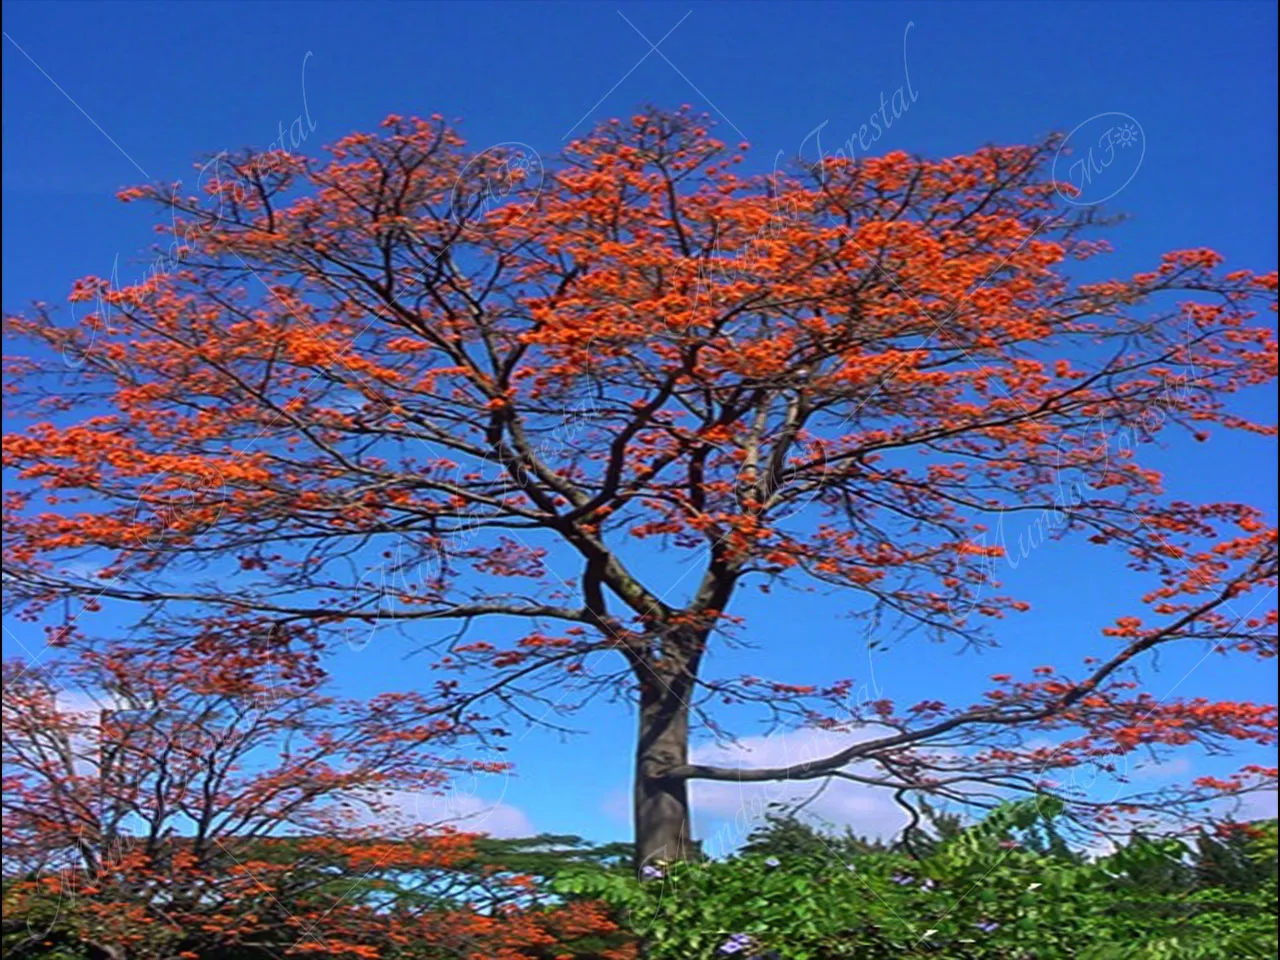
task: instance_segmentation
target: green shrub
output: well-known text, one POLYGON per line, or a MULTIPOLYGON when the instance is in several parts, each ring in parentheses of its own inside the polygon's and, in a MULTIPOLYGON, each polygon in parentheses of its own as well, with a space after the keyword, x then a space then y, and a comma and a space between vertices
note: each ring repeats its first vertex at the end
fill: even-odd
POLYGON ((1112 856, 1089 863, 1035 839, 1059 811, 1048 804, 1033 800, 1003 806, 980 824, 938 843, 923 860, 876 850, 847 856, 805 854, 766 857, 755 851, 724 861, 667 865, 660 877, 639 882, 615 870, 570 870, 561 875, 554 887, 566 896, 602 899, 621 912, 628 926, 645 941, 651 960, 718 960, 725 957, 811 960, 912 957, 1112 960, 1195 960, 1213 958, 1273 960, 1277 955, 1274 861, 1247 889, 1197 886, 1191 860, 1197 851, 1176 840, 1135 839, 1112 856))

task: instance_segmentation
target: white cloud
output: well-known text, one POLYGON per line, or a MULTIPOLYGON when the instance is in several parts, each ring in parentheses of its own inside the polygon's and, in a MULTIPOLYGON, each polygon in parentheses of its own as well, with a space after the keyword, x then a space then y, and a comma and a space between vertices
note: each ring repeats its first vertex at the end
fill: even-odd
MULTIPOLYGON (((503 801, 509 781, 509 773, 457 773, 439 793, 399 790, 365 794, 376 799, 391 819, 403 824, 451 825, 465 832, 484 833, 497 838, 531 837, 537 832, 527 815, 520 809, 503 801)), ((101 712, 127 706, 118 696, 64 688, 56 693, 55 706, 59 712, 77 714, 93 732, 72 736, 74 762, 82 776, 96 775, 98 753, 96 741, 101 712)), ((376 816, 363 809, 357 816, 366 822, 376 816)))
POLYGON ((1235 800, 1223 802, 1222 815, 1229 815, 1237 821, 1249 821, 1261 819, 1272 819, 1277 817, 1279 794, 1275 790, 1247 794, 1235 800))
MULTIPOLYGON (((711 856, 723 855, 741 844, 752 830, 762 824, 770 803, 795 804, 811 796, 823 786, 821 780, 744 783, 725 781, 694 780, 691 785, 691 800, 695 819, 694 832, 711 856)), ((768 736, 743 738, 735 743, 700 745, 691 750, 691 762, 750 769, 791 765, 826 757, 854 743, 883 735, 885 728, 869 727, 852 734, 806 729, 768 736)), ((837 828, 849 827, 858 835, 886 838, 896 835, 909 820, 887 789, 834 779, 804 809, 804 814, 833 824, 837 828)), ((861 763, 845 768, 851 772, 874 776, 874 768, 861 763)))
POLYGON ((94 777, 98 776, 102 716, 104 712, 121 709, 125 705, 117 696, 110 694, 96 694, 80 689, 72 690, 64 688, 55 693, 54 709, 63 716, 63 722, 69 725, 72 731, 69 738, 73 769, 81 776, 94 777))
POLYGON ((109 694, 105 695, 91 693, 81 689, 72 690, 64 688, 57 692, 54 702, 56 709, 61 713, 85 714, 91 722, 96 722, 97 717, 91 716, 105 710, 121 709, 122 703, 119 697, 109 694))
POLYGON ((520 809, 499 799, 491 799, 448 786, 442 793, 398 790, 380 794, 380 802, 386 806, 391 817, 405 824, 449 825, 464 832, 483 833, 496 838, 512 838, 534 836, 537 832, 527 815, 520 809))
MULTIPOLYGON (((1247 794, 1236 798, 1226 798, 1214 802, 1209 809, 1215 819, 1229 819, 1239 822, 1277 818, 1277 791, 1268 791, 1247 794)), ((1187 822, 1179 816, 1157 816, 1144 820, 1146 827, 1153 832, 1176 832, 1187 827, 1187 822)), ((1117 840, 1099 835, 1084 847, 1084 852, 1095 857, 1103 857, 1115 852, 1118 847, 1117 840)))
POLYGON ((1129 779, 1138 780, 1176 778, 1181 778, 1192 771, 1191 761, 1186 756, 1180 756, 1161 761, 1146 761, 1138 763, 1130 767, 1128 773, 1129 779))
POLYGON ((1114 838, 1100 834, 1095 834, 1089 842, 1083 844, 1080 851, 1089 858, 1094 860, 1107 857, 1119 850, 1119 845, 1114 838))

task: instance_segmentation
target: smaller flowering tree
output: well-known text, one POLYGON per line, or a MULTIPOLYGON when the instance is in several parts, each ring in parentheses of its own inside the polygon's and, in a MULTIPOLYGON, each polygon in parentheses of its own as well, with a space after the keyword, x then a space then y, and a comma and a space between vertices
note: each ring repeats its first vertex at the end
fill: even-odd
POLYGON ((551 912, 525 911, 520 877, 486 877, 468 888, 468 900, 486 904, 482 913, 439 897, 449 878, 474 855, 473 838, 446 825, 413 822, 393 800, 406 794, 441 791, 456 772, 501 769, 503 764, 465 759, 458 751, 484 746, 478 717, 445 712, 416 694, 385 694, 362 703, 326 696, 314 646, 305 631, 214 616, 203 632, 178 646, 157 635, 140 642, 96 643, 66 632, 57 639, 62 654, 49 664, 4 664, 4 855, 6 915, 18 919, 7 931, 6 949, 37 957, 60 936, 115 960, 312 955, 373 958, 399 945, 418 943, 426 956, 445 956, 465 948, 493 957, 535 957, 547 945, 615 929, 600 910, 587 903, 551 912))

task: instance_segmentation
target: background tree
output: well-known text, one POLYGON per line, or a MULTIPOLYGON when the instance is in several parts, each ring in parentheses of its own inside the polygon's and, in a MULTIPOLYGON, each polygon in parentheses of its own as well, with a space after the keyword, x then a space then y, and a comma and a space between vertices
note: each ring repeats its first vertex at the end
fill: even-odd
MULTIPOLYGON (((379 624, 438 652, 439 688, 463 708, 485 698, 530 721, 551 720, 605 690, 637 703, 634 819, 638 861, 681 858, 689 848, 688 781, 848 778, 900 792, 991 804, 1011 790, 1050 790, 1054 773, 1147 748, 1273 740, 1273 706, 1136 693, 1135 670, 1166 644, 1219 642, 1244 657, 1273 657, 1275 611, 1257 609, 1275 580, 1275 532, 1251 505, 1171 501, 1140 456, 1148 442, 1227 429, 1273 434, 1227 406, 1231 395, 1275 377, 1275 338, 1254 312, 1274 300, 1276 274, 1222 269, 1211 250, 1173 251, 1139 275, 1085 283, 1071 271, 1107 249, 1096 232, 1105 222, 1047 171, 1059 140, 931 161, 896 153, 748 180, 732 172, 741 155, 713 138, 701 117, 649 111, 572 143, 554 170, 518 151, 471 153, 444 120, 388 117, 380 132, 341 138, 322 162, 278 152, 218 159, 193 195, 167 185, 126 189, 123 200, 154 199, 175 229, 171 270, 124 290, 88 277, 71 294, 91 312, 62 327, 43 306, 8 321, 11 332, 35 347, 11 366, 13 405, 38 421, 4 440, 15 484, 6 502, 6 578, 31 617, 55 599, 137 601, 153 616, 181 620, 196 603, 252 612, 363 644, 379 624), (707 672, 707 647, 753 634, 730 610, 744 588, 810 584, 842 591, 883 637, 914 632, 968 644, 986 642, 980 623, 1027 606, 997 591, 992 523, 1024 517, 1040 537, 1084 536, 1150 578, 1150 590, 1115 625, 1079 624, 1115 638, 1113 656, 1006 676, 977 704, 851 704, 848 679, 801 685, 707 672), (782 721, 873 733, 826 757, 764 770, 690 763, 690 727, 719 729, 709 707, 722 702, 754 704, 782 721), (691 578, 649 575, 651 543, 697 565, 691 578), (1056 749, 1033 744, 1052 730, 1056 749)), ((1186 802, 1272 780, 1261 767, 1178 794, 1186 802)))
POLYGON ((1228 821, 1217 825, 1213 831, 1202 830, 1196 838, 1193 859, 1195 882, 1198 887, 1215 887, 1234 890, 1247 890, 1256 889, 1268 880, 1275 881, 1277 874, 1277 864, 1275 856, 1258 856, 1260 842, 1267 836, 1275 836, 1276 820, 1247 823, 1228 821))
POLYGON ((388 693, 367 703, 331 699, 320 692, 321 673, 304 636, 275 631, 264 644, 262 625, 210 618, 206 632, 175 648, 154 635, 135 643, 84 644, 76 637, 52 665, 5 664, 3 741, 6 956, 45 957, 55 948, 74 956, 143 960, 321 955, 340 957, 545 957, 553 947, 559 956, 621 956, 615 926, 599 908, 585 902, 562 908, 530 897, 530 876, 475 868, 475 837, 406 815, 402 798, 440 791, 450 774, 488 764, 457 756, 460 740, 477 749, 482 741, 431 710, 417 695, 388 693))
POLYGON ((858 837, 847 827, 840 833, 835 833, 803 818, 793 809, 778 808, 767 811, 762 822, 755 826, 738 852, 744 855, 758 855, 780 857, 820 857, 830 855, 846 861, 854 855, 886 850, 886 845, 880 839, 858 837))

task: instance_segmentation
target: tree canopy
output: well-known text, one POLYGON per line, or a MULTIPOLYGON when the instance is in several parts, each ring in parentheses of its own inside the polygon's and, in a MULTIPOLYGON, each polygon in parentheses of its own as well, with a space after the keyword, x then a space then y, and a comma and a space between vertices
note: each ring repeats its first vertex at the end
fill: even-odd
MULTIPOLYGON (((847 778, 896 792, 995 804, 1010 791, 1055 791, 1055 773, 1149 748, 1274 742, 1275 706, 1140 692, 1134 673, 1166 644, 1217 643, 1244 661, 1274 656, 1276 535, 1256 504, 1173 500, 1142 453, 1155 441, 1236 431, 1272 436, 1275 427, 1243 417, 1232 395, 1275 379, 1276 337, 1257 312, 1275 307, 1276 273, 1228 266, 1210 249, 1173 250, 1140 274, 1098 280, 1108 221, 1050 174, 1060 139, 933 160, 901 154, 826 161, 761 178, 735 174, 747 145, 727 146, 692 112, 649 110, 571 142, 555 166, 500 148, 475 153, 443 118, 388 117, 378 131, 342 137, 317 161, 279 150, 218 157, 194 194, 164 183, 124 189, 122 200, 154 202, 175 239, 166 268, 125 289, 91 276, 74 285, 70 325, 43 304, 6 320, 25 353, 10 361, 10 407, 33 421, 4 437, 6 591, 32 619, 130 602, 177 637, 211 614, 256 625, 246 649, 277 631, 306 630, 322 645, 394 628, 434 655, 431 714, 466 731, 473 710, 544 723, 603 692, 638 703, 635 819, 639 860, 678 860, 689 851, 688 781, 847 778), (1000 675, 977 703, 852 703, 844 666, 803 686, 747 674, 709 676, 704 655, 717 642, 796 643, 797 637, 759 637, 732 609, 744 589, 808 584, 839 592, 880 630, 982 644, 983 622, 1028 610, 994 581, 993 521, 1003 515, 1029 518, 1045 536, 1078 536, 1148 578, 1129 615, 1077 629, 1115 639, 1112 656, 1000 675), (870 733, 826 758, 749 770, 690 761, 690 728, 719 729, 713 705, 755 703, 788 723, 870 733), (681 590, 645 572, 651 546, 694 565, 681 590)), ((1253 765, 1228 781, 1208 778, 1157 799, 1166 806, 1274 782, 1275 770, 1253 765)), ((1075 813, 1106 820, 1117 807, 1076 796, 1075 813)))

